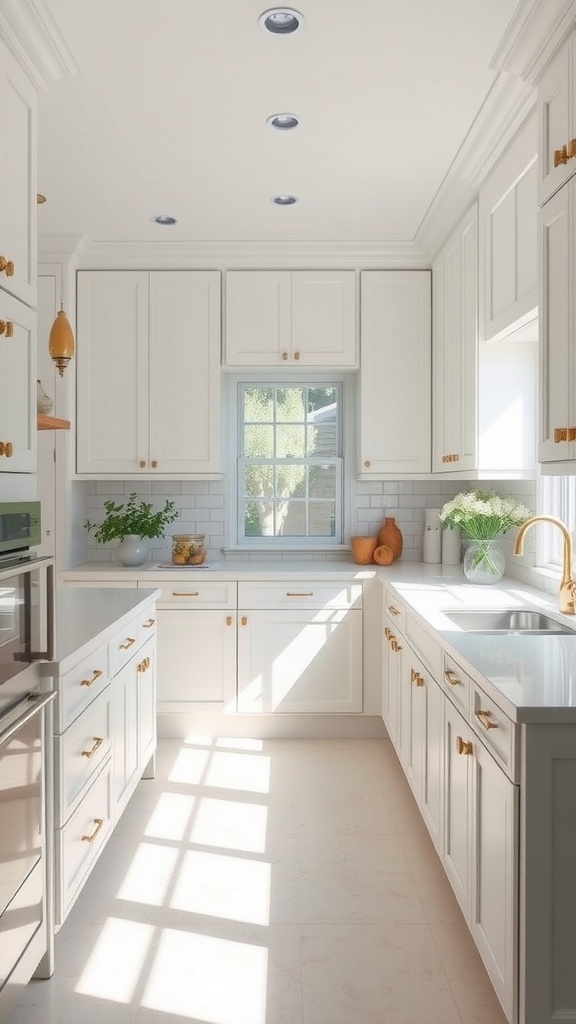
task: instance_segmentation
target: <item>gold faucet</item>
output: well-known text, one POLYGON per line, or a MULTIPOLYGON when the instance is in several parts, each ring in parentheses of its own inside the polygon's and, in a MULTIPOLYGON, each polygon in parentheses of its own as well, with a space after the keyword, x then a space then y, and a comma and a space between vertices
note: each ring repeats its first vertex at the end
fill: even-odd
POLYGON ((557 526, 561 530, 563 537, 563 563, 562 576, 559 589, 559 611, 565 614, 575 615, 575 600, 576 580, 572 575, 572 562, 573 556, 571 535, 566 526, 559 518, 547 515, 536 515, 528 519, 520 526, 514 543, 513 554, 518 555, 523 554, 524 536, 528 529, 537 522, 547 522, 557 526))

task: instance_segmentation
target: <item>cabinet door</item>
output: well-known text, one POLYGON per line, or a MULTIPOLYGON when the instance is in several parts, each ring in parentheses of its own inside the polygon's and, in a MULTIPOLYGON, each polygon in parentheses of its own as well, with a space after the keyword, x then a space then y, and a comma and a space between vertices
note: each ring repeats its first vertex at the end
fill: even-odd
POLYGON ((572 250, 574 238, 574 183, 570 182, 549 200, 539 213, 540 257, 540 301, 539 305, 540 337, 540 431, 539 458, 541 462, 559 462, 576 457, 576 438, 568 442, 569 430, 576 428, 576 412, 573 391, 575 368, 574 336, 573 283, 574 261, 572 250))
POLYGON ((137 661, 138 717, 138 765, 140 775, 146 767, 156 748, 156 639, 153 638, 141 648, 137 661))
POLYGON ((355 282, 355 271, 295 271, 291 273, 292 331, 290 359, 308 366, 353 367, 357 365, 355 282))
POLYGON ((35 313, 11 296, 0 292, 0 317, 4 324, 0 342, 0 472, 23 473, 34 473, 36 469, 37 434, 36 427, 35 371, 36 363, 35 313))
POLYGON ((35 89, 22 68, 4 44, 0 44, 0 167, 2 186, 0 194, 0 222, 2 226, 0 255, 13 264, 13 274, 8 276, 6 269, 0 272, 0 289, 7 291, 32 307, 36 305, 37 246, 36 123, 37 97, 35 89))
POLYGON ((147 469, 149 461, 148 425, 148 272, 83 271, 78 273, 77 345, 77 471, 82 474, 134 474, 147 469))
POLYGON ((443 861, 445 870, 464 915, 468 915, 470 885, 472 876, 470 831, 472 791, 472 779, 471 759, 476 741, 476 737, 456 710, 446 700, 445 705, 445 801, 444 816, 443 861))
POLYGON ((402 659, 402 646, 397 635, 394 631, 393 624, 388 617, 384 616, 383 656, 382 673, 382 716, 389 736, 398 754, 400 754, 401 706, 401 695, 402 675, 401 671, 402 659))
POLYGON ((225 280, 225 366, 277 366, 291 359, 291 275, 289 271, 228 271, 225 280))
POLYGON ((476 468, 476 437, 478 318, 478 250, 477 207, 473 206, 438 257, 433 266, 433 305, 434 311, 433 334, 433 448, 432 467, 434 472, 460 472, 476 468))
POLYGON ((163 474, 211 473, 220 471, 220 272, 175 271, 150 273, 150 424, 149 467, 163 474))
POLYGON ((517 983, 516 938, 518 927, 518 818, 519 790, 510 781, 481 743, 475 741, 473 758, 474 786, 472 836, 473 849, 470 918, 470 928, 492 982, 509 1020, 515 1019, 517 983))
POLYGON ((444 738, 445 698, 439 686, 431 677, 427 675, 423 773, 421 787, 421 806, 422 814, 436 848, 441 854, 443 831, 444 759, 444 738))
POLYGON ((162 609, 157 612, 158 640, 157 690, 159 712, 190 712, 202 704, 217 705, 221 710, 234 711, 236 690, 236 613, 224 610, 178 609, 162 609))
POLYGON ((122 813, 133 790, 138 774, 138 675, 137 664, 140 659, 137 654, 116 674, 111 683, 112 749, 112 795, 116 818, 122 813))
POLYGON ((384 474, 430 473, 431 296, 429 271, 368 271, 361 274, 361 313, 362 335, 360 422, 360 475, 367 478, 384 474))
POLYGON ((539 169, 538 174, 538 202, 542 206, 576 169, 576 160, 568 158, 565 148, 576 133, 571 122, 573 115, 572 84, 571 79, 572 73, 574 42, 568 40, 559 50, 538 81, 537 92, 539 169))
POLYGON ((252 713, 345 713, 362 711, 362 612, 358 610, 330 609, 313 613, 305 610, 279 611, 254 610, 239 614, 238 637, 238 711, 252 713))

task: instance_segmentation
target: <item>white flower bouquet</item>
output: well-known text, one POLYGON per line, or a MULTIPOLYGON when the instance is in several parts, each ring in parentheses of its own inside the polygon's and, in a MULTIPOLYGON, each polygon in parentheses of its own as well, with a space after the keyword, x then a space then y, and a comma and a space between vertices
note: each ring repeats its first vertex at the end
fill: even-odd
POLYGON ((483 540, 494 539, 513 527, 518 527, 533 514, 526 506, 510 499, 506 499, 491 491, 474 490, 459 493, 442 507, 439 517, 446 528, 460 528, 464 536, 470 539, 483 540))

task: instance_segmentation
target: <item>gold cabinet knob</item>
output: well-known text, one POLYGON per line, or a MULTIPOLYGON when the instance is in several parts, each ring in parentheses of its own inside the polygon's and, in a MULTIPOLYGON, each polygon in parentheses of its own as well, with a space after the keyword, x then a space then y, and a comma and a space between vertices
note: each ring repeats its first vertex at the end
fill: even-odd
POLYGON ((553 163, 555 168, 561 165, 566 164, 568 157, 566 144, 560 148, 554 151, 553 163))
POLYGON ((14 274, 14 264, 12 260, 7 260, 5 256, 0 256, 0 272, 5 272, 7 277, 12 277, 14 274))
POLYGON ((140 468, 144 468, 146 467, 146 463, 145 460, 140 460, 139 464, 140 468))
POLYGON ((231 626, 233 622, 232 616, 228 615, 226 618, 226 624, 227 626, 231 626))
POLYGON ((14 331, 14 326, 13 322, 8 320, 7 322, 6 320, 6 337, 8 338, 13 337, 14 331))
POLYGON ((471 755, 473 754, 473 743, 470 741, 464 741, 461 736, 456 736, 456 749, 458 754, 471 755))
POLYGON ((553 439, 554 443, 559 443, 563 441, 567 440, 567 434, 568 428, 560 427, 555 427, 553 433, 553 439))
POLYGON ((566 147, 566 151, 567 159, 571 159, 576 157, 576 138, 572 138, 567 144, 566 147))
POLYGON ((242 616, 241 619, 241 624, 242 626, 246 626, 248 622, 247 616, 242 616))
POLYGON ((5 449, 6 447, 5 442, 1 441, 0 442, 0 457, 5 456, 6 452, 5 449))
POLYGON ((283 352, 282 355, 282 359, 283 361, 287 361, 289 357, 288 352, 283 352))
POLYGON ((294 360, 299 361, 300 359, 300 352, 298 351, 297 350, 294 354, 294 360))
POLYGON ((364 467, 366 468, 370 468, 371 466, 371 462, 370 460, 366 460, 364 463, 364 467))
POLYGON ((151 465, 151 466, 153 469, 157 468, 158 464, 157 460, 152 460, 151 465))

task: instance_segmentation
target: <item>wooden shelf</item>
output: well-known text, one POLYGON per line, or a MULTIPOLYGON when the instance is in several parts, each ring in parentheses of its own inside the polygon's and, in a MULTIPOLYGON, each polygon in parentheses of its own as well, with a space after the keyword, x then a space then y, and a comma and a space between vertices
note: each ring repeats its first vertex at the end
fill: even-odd
POLYGON ((70 421, 63 419, 41 414, 37 414, 37 429, 40 430, 66 429, 70 429, 70 421))

